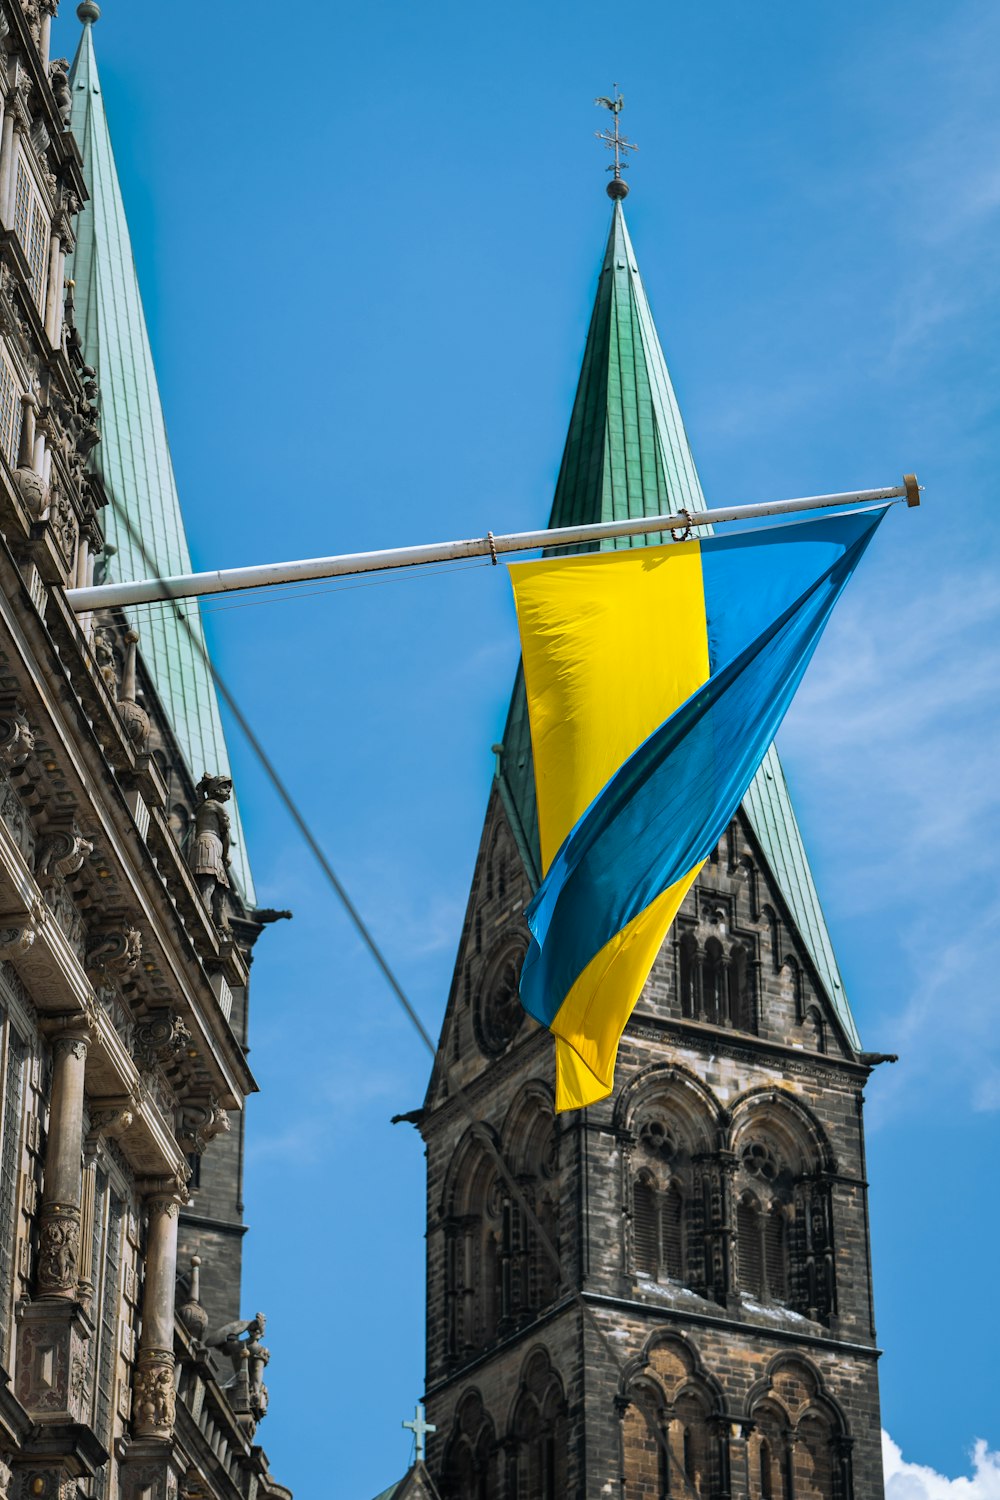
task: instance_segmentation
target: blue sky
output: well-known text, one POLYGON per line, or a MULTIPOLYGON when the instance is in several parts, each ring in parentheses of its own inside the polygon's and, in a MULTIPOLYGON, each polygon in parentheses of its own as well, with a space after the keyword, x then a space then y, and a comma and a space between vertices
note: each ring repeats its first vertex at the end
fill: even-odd
MULTIPOLYGON (((609 215, 593 97, 622 84, 627 132, 640 143, 627 209, 630 229, 710 504, 889 483, 913 467, 928 488, 922 511, 891 516, 834 620, 780 738, 786 766, 865 1046, 901 1053, 868 1087, 868 1150, 883 1401, 892 1500, 997 1500, 996 1303, 989 1290, 1000 1211, 994 1186, 1000 1116, 998 827, 1000 208, 1000 9, 978 3, 637 2, 619 12, 596 2, 323 6, 286 16, 257 0, 215 0, 210 25, 192 10, 108 1, 95 37, 195 564, 217 566, 539 526, 548 514, 609 215)), ((251 1061, 263 1090, 249 1105, 245 1307, 269 1313, 271 1409, 260 1434, 276 1475, 299 1492, 369 1499, 407 1467, 410 1438, 399 1426, 422 1390, 424 1162, 416 1133, 388 1119, 422 1101, 428 1059, 339 912, 235 730, 229 732, 261 902, 295 909, 257 948, 251 1061)), ((206 613, 217 659, 433 1031, 441 1016, 518 647, 504 570, 472 569, 206 613)), ((71 55, 78 29, 68 6, 53 43, 71 55)))

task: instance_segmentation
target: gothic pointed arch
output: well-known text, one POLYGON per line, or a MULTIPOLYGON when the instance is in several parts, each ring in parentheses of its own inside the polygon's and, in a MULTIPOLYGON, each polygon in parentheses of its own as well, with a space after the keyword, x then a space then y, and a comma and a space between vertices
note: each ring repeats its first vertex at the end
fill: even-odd
POLYGON ((675 1494, 695 1495, 700 1500, 713 1500, 725 1484, 729 1471, 728 1439, 721 1388, 705 1371, 695 1348, 681 1335, 660 1331, 649 1338, 642 1358, 626 1367, 618 1397, 624 1500, 659 1500, 675 1494))
POLYGON ((525 1357, 507 1425, 508 1474, 507 1493, 511 1500, 562 1500, 567 1488, 568 1409, 563 1383, 551 1362, 549 1351, 543 1346, 535 1346, 525 1357))
POLYGON ((747 1453, 751 1500, 854 1500, 851 1460, 852 1437, 843 1411, 826 1390, 820 1373, 810 1360, 798 1355, 780 1355, 771 1360, 766 1373, 748 1392, 746 1411, 751 1427, 747 1453))
POLYGON ((744 1301, 789 1307, 827 1325, 837 1309, 831 1176, 837 1166, 827 1136, 810 1110, 786 1090, 760 1089, 747 1092, 734 1104, 729 1144, 736 1166, 733 1182, 736 1229, 736 1287, 744 1301))
POLYGON ((526 1213, 521 1201, 511 1204, 513 1234, 509 1252, 514 1259, 509 1274, 511 1282, 511 1303, 508 1316, 521 1321, 548 1306, 557 1296, 562 1275, 549 1247, 558 1253, 560 1236, 560 1195, 559 1124, 555 1114, 551 1086, 533 1079, 522 1087, 508 1110, 501 1133, 502 1152, 515 1175, 530 1212, 526 1213))
POLYGON ((623 1200, 626 1206, 623 1252, 627 1275, 663 1283, 676 1283, 721 1300, 725 1289, 725 1267, 716 1250, 721 1251, 725 1232, 720 1152, 725 1130, 725 1113, 708 1088, 682 1067, 670 1066, 649 1070, 624 1091, 618 1107, 622 1140, 623 1200))
POLYGON ((442 1469, 442 1500, 500 1500, 500 1458, 493 1421, 486 1409, 479 1391, 474 1388, 467 1391, 458 1403, 452 1428, 446 1444, 442 1469))
POLYGON ((501 1329, 504 1311, 501 1269, 501 1248, 504 1231, 505 1186, 494 1156, 481 1134, 482 1127, 470 1127, 463 1137, 446 1176, 441 1206, 441 1218, 445 1239, 445 1350, 452 1364, 492 1344, 501 1329))
POLYGON ((638 1072, 622 1089, 616 1102, 613 1120, 614 1128, 619 1131, 633 1130, 636 1114, 644 1101, 657 1092, 669 1089, 692 1122, 696 1122, 700 1132, 701 1148, 706 1150, 722 1148, 729 1115, 710 1088, 691 1070, 678 1063, 659 1063, 638 1072))
MULTIPOLYGON (((526 933, 521 925, 507 927, 488 945, 473 1002, 473 1028, 478 1047, 485 1056, 492 1058, 502 1055, 518 1036, 527 1018, 519 999, 520 973, 527 947, 526 933)), ((481 944, 481 934, 477 932, 477 941, 481 944)))

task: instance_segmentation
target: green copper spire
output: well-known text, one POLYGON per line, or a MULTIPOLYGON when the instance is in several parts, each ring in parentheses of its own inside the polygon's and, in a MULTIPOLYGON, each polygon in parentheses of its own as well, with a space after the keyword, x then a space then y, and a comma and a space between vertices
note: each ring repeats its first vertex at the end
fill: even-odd
MULTIPOLYGON (((636 262, 619 196, 615 205, 549 524, 556 527, 706 508, 699 478, 636 262)), ((861 1047, 777 753, 772 745, 742 804, 763 854, 846 1035, 856 1050, 861 1047)), ((534 883, 541 879, 533 767, 523 678, 519 667, 498 765, 498 788, 534 883)), ((639 537, 605 540, 605 547, 641 545, 655 538, 639 537)))
MULTIPOLYGON (((76 317, 86 361, 98 371, 102 441, 94 455, 110 499, 104 522, 108 542, 116 549, 107 572, 108 581, 186 573, 191 565, 127 223, 93 47, 93 23, 101 12, 91 0, 84 0, 77 11, 85 27, 69 77, 72 99, 72 128, 80 148, 90 198, 79 217, 76 249, 68 274, 74 278, 76 317)), ((142 624, 142 655, 194 780, 204 772, 230 774, 229 760, 200 619, 195 611, 187 610, 189 631, 170 608, 152 609, 142 624)), ((247 901, 253 901, 253 888, 238 812, 233 808, 233 867, 247 901)))

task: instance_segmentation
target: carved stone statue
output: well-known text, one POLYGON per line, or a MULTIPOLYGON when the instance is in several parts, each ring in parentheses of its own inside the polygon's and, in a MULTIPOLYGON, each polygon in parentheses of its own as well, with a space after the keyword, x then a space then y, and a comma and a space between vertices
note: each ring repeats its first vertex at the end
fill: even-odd
POLYGON ((18 768, 26 761, 34 748, 34 736, 26 716, 22 710, 16 706, 9 709, 0 719, 0 765, 9 770, 18 768))
POLYGON ((258 1312, 252 1319, 236 1321, 223 1326, 205 1340, 208 1347, 217 1349, 231 1360, 233 1375, 223 1383, 223 1389, 235 1392, 234 1408, 239 1409, 241 1399, 247 1403, 254 1418, 258 1420, 266 1413, 268 1398, 267 1388, 263 1380, 264 1371, 270 1357, 269 1350, 261 1343, 266 1325, 265 1315, 258 1312), (245 1383, 241 1397, 239 1387, 245 1383))
POLYGON ((57 109, 64 127, 68 128, 70 124, 72 103, 67 74, 69 66, 68 60, 64 58, 56 58, 49 65, 50 82, 57 109))
POLYGON ((137 702, 136 667, 137 632, 130 629, 125 633, 126 655, 121 694, 118 704, 118 710, 133 746, 140 752, 145 749, 150 730, 150 720, 144 708, 137 702))
POLYGON ((43 886, 57 875, 68 876, 79 871, 88 855, 93 852, 93 841, 83 837, 75 828, 58 828, 46 834, 38 843, 35 856, 35 876, 43 886))
POLYGON ((197 791, 202 799, 196 807, 194 833, 188 856, 189 867, 196 879, 201 895, 217 926, 227 927, 225 900, 225 892, 231 888, 228 873, 230 863, 230 820, 223 804, 232 796, 232 781, 228 777, 210 775, 206 773, 198 784, 197 791))
POLYGON ((106 627, 99 627, 94 631, 93 640, 94 655, 98 670, 113 699, 118 699, 118 678, 111 633, 106 627))

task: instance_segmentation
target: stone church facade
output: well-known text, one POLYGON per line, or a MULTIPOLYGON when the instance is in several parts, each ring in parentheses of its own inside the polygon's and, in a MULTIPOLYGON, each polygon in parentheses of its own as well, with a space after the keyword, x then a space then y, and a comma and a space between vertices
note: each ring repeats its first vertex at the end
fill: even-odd
MULTIPOLYGON (((243 1104, 256 1087, 246 1059, 248 988, 254 943, 277 913, 255 909, 249 884, 230 867, 231 787, 222 742, 192 765, 163 681, 163 629, 141 641, 123 614, 74 615, 65 590, 92 581, 110 562, 109 517, 131 517, 138 489, 154 471, 151 406, 136 407, 135 391, 156 391, 147 345, 129 362, 97 338, 94 305, 116 306, 87 209, 101 193, 119 218, 102 217, 100 235, 115 229, 119 271, 134 274, 92 49, 93 0, 79 6, 84 35, 73 67, 49 54, 56 0, 0 0, 0 1498, 28 1500, 288 1500, 270 1473, 257 1430, 267 1407, 265 1319, 241 1309, 243 1104), (87 137, 71 130, 78 95, 86 107, 87 137), (119 480, 126 460, 136 479, 129 490, 119 480)), ((145 336, 137 293, 127 337, 145 336)), ((156 460, 166 472, 169 451, 160 443, 156 460)))
MULTIPOLYGON (((522 1014, 516 988, 528 937, 523 912, 539 879, 537 828, 523 689, 518 678, 497 765, 434 1072, 418 1118, 427 1154, 427 1358, 428 1473, 443 1500, 664 1500, 880 1500, 883 1488, 862 1111, 864 1085, 877 1058, 861 1052, 777 755, 771 750, 743 806, 685 900, 623 1038, 613 1095, 584 1111, 555 1116, 553 1039, 522 1014)), ((616 203, 551 520, 558 525, 705 505, 621 211, 616 203)))

